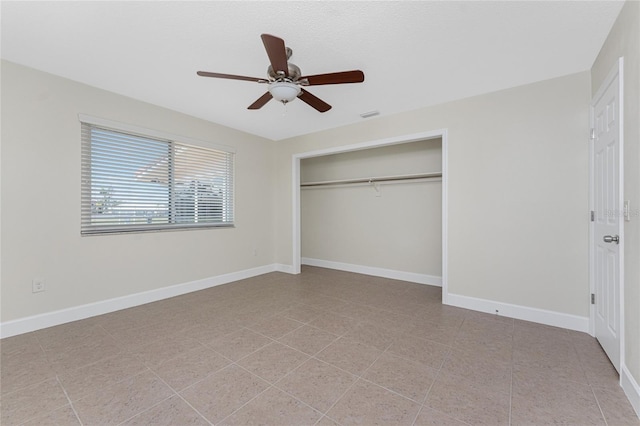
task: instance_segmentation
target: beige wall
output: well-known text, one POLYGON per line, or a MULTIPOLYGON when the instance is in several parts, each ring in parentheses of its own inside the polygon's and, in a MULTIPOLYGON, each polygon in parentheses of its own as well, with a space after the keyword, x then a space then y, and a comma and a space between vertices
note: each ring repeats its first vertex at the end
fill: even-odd
POLYGON ((359 150, 355 151, 320 156, 302 159, 300 168, 301 182, 328 181, 333 180, 363 178, 381 176, 389 176, 405 174, 415 174, 441 171, 442 143, 440 138, 427 140, 359 150))
POLYGON ((242 270, 273 263, 273 142, 41 72, 2 61, 2 128, 1 132, 2 166, 2 259, 2 322, 6 321, 242 270), (85 237, 80 237, 80 125, 77 114, 82 113, 210 142, 236 147, 236 228, 85 237), (36 277, 46 279, 46 292, 31 294, 31 280, 36 277), (258 256, 253 256, 253 249, 258 248, 258 256))
MULTIPOLYGON (((442 272, 442 223, 441 180, 428 180, 379 183, 378 192, 369 184, 303 188, 301 192, 301 253, 303 257, 440 277, 442 272)), ((365 178, 436 172, 441 172, 441 139, 429 140, 309 158, 301 160, 301 182, 331 181, 345 179, 365 178)))
POLYGON ((625 257, 625 339, 626 347, 625 354, 627 367, 634 377, 636 383, 640 383, 640 217, 637 213, 640 209, 640 5, 639 1, 627 1, 620 13, 591 70, 592 92, 595 93, 616 63, 619 57, 624 57, 624 177, 625 184, 624 199, 630 201, 631 208, 635 213, 631 221, 625 223, 624 243, 625 257))
POLYGON ((274 143, 230 129, 10 63, 2 62, 2 322, 273 263, 292 264, 291 156, 295 153, 445 128, 449 131, 449 289, 452 293, 583 316, 588 316, 587 241, 587 148, 584 142, 590 93, 588 72, 511 89, 274 143), (207 141, 232 145, 237 148, 236 228, 80 238, 80 150, 78 112, 207 141), (43 293, 31 294, 31 279, 44 277, 48 289, 43 293))
POLYGON ((446 128, 448 132, 449 201, 448 252, 449 293, 588 317, 588 149, 587 138, 590 79, 589 71, 392 116, 367 120, 357 124, 282 141, 276 144, 276 183, 277 263, 292 264, 292 154, 446 128))

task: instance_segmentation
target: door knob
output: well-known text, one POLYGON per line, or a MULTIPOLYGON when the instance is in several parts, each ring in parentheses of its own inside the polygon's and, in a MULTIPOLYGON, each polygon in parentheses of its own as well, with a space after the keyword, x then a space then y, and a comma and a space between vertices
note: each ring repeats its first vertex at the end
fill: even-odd
POLYGON ((603 238, 603 241, 607 243, 611 243, 614 242, 617 244, 619 244, 619 236, 617 235, 613 236, 609 235, 605 235, 603 238))

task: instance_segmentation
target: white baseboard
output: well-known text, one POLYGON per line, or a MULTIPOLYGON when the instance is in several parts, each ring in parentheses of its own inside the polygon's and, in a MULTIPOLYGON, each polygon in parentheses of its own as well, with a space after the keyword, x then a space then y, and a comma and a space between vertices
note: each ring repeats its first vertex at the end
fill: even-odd
POLYGON ((49 327, 100 315, 161 300, 204 289, 280 270, 278 265, 272 264, 212 277, 125 296, 64 309, 5 322, 0 324, 0 338, 13 336, 49 327))
POLYGON ((295 274, 292 265, 279 264, 275 264, 275 271, 280 272, 291 274, 295 274))
POLYGON ((621 386, 635 411, 636 415, 640 418, 640 386, 631 374, 627 367, 623 364, 621 368, 620 381, 621 386))
POLYGON ((546 310, 494 301, 449 293, 446 300, 448 305, 464 308, 487 313, 528 321, 589 333, 589 318, 546 310))
POLYGON ((438 276, 399 271, 395 270, 359 265, 309 258, 301 258, 301 264, 306 265, 320 267, 345 271, 405 281, 442 287, 442 278, 438 276))

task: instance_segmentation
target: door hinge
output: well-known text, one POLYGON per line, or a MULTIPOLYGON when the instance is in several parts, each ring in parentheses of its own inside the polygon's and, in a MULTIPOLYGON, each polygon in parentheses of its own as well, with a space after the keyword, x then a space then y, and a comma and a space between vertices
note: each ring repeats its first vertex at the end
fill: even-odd
POLYGON ((590 213, 591 222, 594 222, 595 218, 595 212, 592 210, 590 213))
POLYGON ((596 136, 595 130, 596 129, 592 128, 590 130, 590 140, 595 140, 596 136))
POLYGON ((595 304, 595 295, 593 292, 591 295, 591 303, 592 305, 595 304))

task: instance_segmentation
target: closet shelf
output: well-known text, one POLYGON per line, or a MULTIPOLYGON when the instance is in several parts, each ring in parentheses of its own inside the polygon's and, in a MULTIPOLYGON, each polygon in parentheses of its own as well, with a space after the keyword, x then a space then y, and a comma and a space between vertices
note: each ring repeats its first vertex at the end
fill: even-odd
POLYGON ((429 173, 413 174, 377 177, 349 179, 327 181, 307 182, 301 183, 299 187, 310 187, 327 186, 349 184, 369 183, 371 184, 381 182, 415 180, 424 179, 439 178, 443 177, 441 172, 433 172, 429 173))

